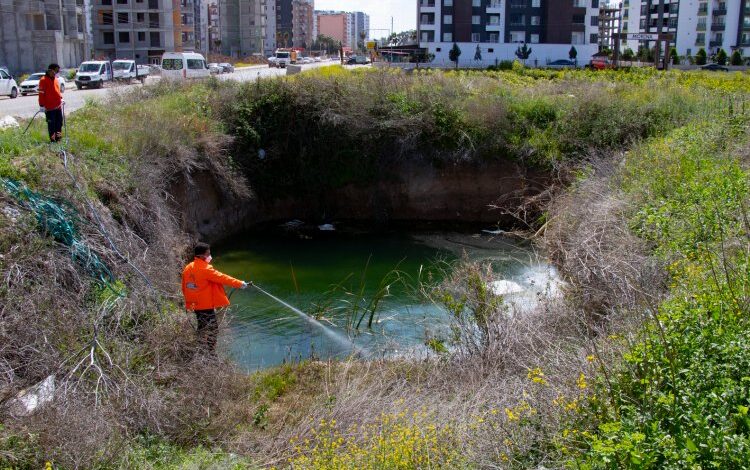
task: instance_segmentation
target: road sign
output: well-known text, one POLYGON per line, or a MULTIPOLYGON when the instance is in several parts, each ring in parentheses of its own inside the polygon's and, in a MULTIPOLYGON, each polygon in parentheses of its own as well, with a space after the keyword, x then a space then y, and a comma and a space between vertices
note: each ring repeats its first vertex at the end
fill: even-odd
POLYGON ((628 39, 635 40, 651 41, 655 41, 659 39, 658 34, 652 33, 630 33, 632 34, 628 34, 628 39))
POLYGON ((656 33, 620 33, 620 39, 632 40, 647 41, 669 41, 673 40, 673 34, 669 33, 664 33, 660 34, 656 33))
POLYGON ((376 47, 376 42, 374 41, 368 41, 367 44, 367 49, 370 50, 374 50, 376 47))

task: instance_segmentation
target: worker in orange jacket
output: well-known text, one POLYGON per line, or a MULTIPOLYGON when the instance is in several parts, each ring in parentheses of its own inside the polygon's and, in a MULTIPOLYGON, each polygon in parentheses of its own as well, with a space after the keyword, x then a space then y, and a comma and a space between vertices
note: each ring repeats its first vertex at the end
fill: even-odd
POLYGON ((45 74, 40 80, 38 86, 40 111, 44 110, 48 126, 48 132, 51 142, 58 142, 62 140, 62 130, 64 118, 62 108, 64 102, 57 78, 60 68, 58 64, 53 63, 49 65, 45 74))
POLYGON ((215 309, 231 305, 224 289, 224 285, 245 290, 251 283, 239 280, 218 271, 210 264, 212 260, 210 245, 203 243, 197 243, 194 249, 194 260, 184 268, 182 276, 182 289, 187 310, 195 312, 198 325, 197 333, 199 343, 209 352, 215 352, 218 330, 218 324, 215 309))

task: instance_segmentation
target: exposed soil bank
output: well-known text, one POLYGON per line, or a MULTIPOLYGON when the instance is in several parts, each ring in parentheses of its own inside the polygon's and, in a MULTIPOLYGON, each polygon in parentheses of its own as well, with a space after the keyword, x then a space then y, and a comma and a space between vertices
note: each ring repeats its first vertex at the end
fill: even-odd
POLYGON ((267 200, 257 197, 246 200, 239 199, 222 189, 209 173, 200 173, 178 180, 172 187, 171 193, 184 230, 207 240, 215 242, 241 231, 269 221, 295 219, 310 221, 329 221, 343 219, 385 225, 396 222, 415 221, 446 223, 489 223, 506 227, 513 224, 513 218, 503 215, 502 209, 517 204, 519 196, 532 195, 544 189, 550 177, 537 170, 531 170, 511 161, 495 161, 479 165, 475 164, 455 165, 437 168, 426 162, 405 164, 390 171, 391 176, 366 186, 348 185, 326 193, 311 189, 310 196, 267 200))

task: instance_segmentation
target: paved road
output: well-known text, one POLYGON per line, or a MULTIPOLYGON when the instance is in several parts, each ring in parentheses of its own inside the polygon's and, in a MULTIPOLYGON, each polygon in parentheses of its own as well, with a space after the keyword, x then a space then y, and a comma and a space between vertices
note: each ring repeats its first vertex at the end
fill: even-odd
MULTIPOLYGON (((88 89, 76 90, 74 82, 68 82, 64 94, 66 114, 84 106, 87 100, 102 99, 114 90, 130 87, 142 86, 137 83, 131 85, 111 84, 101 89, 88 89)), ((25 119, 31 118, 38 109, 38 98, 35 94, 24 97, 20 96, 14 100, 7 97, 0 97, 0 118, 7 115, 25 119)), ((237 69, 234 73, 218 75, 221 80, 254 81, 255 79, 286 75, 286 69, 270 68, 266 66, 259 66, 237 69)), ((303 71, 336 63, 335 61, 303 65, 303 71)), ((148 80, 147 84, 159 80, 158 76, 148 80)))

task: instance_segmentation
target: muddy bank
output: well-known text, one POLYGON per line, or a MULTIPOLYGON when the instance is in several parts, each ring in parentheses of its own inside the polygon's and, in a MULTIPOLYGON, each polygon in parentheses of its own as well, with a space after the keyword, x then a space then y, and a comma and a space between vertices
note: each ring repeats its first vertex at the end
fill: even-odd
POLYGON ((389 177, 365 186, 348 185, 328 192, 310 191, 310 196, 281 198, 266 200, 256 196, 249 199, 239 199, 220 186, 209 173, 193 174, 190 179, 181 178, 172 185, 173 203, 184 231, 214 242, 266 222, 278 220, 299 219, 314 222, 345 220, 368 222, 382 226, 397 222, 414 221, 445 223, 487 223, 507 227, 513 225, 513 219, 503 215, 503 209, 516 204, 520 195, 532 195, 544 189, 549 179, 548 175, 536 170, 530 170, 514 162, 497 161, 478 165, 474 164, 454 165, 438 168, 427 163, 402 165, 391 169, 389 177))

